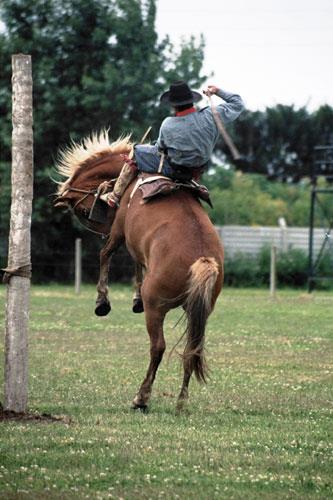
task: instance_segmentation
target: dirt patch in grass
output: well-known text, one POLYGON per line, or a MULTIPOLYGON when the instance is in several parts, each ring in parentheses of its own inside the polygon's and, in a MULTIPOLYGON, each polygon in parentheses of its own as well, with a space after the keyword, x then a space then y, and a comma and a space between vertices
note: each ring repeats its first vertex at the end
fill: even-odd
POLYGON ((0 422, 12 421, 23 422, 40 422, 51 423, 58 422, 63 423, 68 425, 72 423, 72 419, 67 416, 52 416, 51 414, 43 413, 42 414, 25 412, 16 412, 4 409, 0 402, 0 422))

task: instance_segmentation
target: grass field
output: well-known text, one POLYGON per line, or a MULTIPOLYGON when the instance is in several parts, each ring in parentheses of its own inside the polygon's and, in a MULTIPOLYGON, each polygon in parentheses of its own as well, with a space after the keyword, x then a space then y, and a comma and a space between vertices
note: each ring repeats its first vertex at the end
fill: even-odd
MULTIPOLYGON (((167 354, 180 335, 181 327, 173 328, 181 312, 175 311, 166 318, 166 334, 168 350, 157 376, 148 414, 132 412, 130 405, 147 368, 149 346, 143 316, 131 314, 131 289, 117 285, 112 291, 113 311, 107 318, 96 318, 93 313, 95 294, 94 287, 85 286, 80 296, 75 296, 72 288, 61 286, 36 286, 32 288, 30 323, 30 365, 29 410, 34 412, 68 416, 72 422, 4 422, 0 424, 0 498, 62 499, 73 498, 135 498, 228 499, 333 498, 333 427, 332 423, 333 293, 315 292, 311 298, 299 291, 282 290, 274 302, 265 290, 225 289, 207 328, 207 358, 212 372, 208 386, 201 386, 195 381, 191 381, 188 413, 175 415, 175 404, 181 381, 181 366, 176 354, 167 363, 167 354)), ((0 288, 0 321, 4 326, 5 287, 0 288)))

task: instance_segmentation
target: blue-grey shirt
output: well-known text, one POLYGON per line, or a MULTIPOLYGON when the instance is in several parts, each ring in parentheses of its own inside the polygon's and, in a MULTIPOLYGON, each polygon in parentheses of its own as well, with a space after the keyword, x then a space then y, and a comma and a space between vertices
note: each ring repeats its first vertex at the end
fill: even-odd
MULTIPOLYGON (((174 164, 194 167, 198 167, 203 165, 208 162, 219 136, 219 133, 210 107, 206 107, 198 111, 182 116, 167 117, 162 123, 157 142, 158 147, 163 150, 167 150, 168 157, 174 164)), ((228 123, 236 119, 240 114, 244 108, 243 101, 239 95, 230 93, 220 89, 216 94, 225 101, 215 107, 224 123, 228 123)))

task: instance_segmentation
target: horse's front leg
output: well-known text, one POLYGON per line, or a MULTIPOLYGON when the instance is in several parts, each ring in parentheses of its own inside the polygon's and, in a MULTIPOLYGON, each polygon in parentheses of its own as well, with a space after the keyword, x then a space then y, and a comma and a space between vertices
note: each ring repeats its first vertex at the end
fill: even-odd
POLYGON ((97 296, 96 303, 95 314, 99 316, 104 316, 108 314, 111 310, 111 304, 108 297, 108 281, 109 265, 111 257, 114 251, 121 245, 122 239, 116 238, 111 235, 106 244, 100 252, 100 271, 99 278, 97 286, 97 296))
POLYGON ((135 313, 140 313, 144 311, 144 308, 141 294, 141 290, 143 278, 143 266, 139 263, 135 262, 135 291, 133 297, 133 302, 132 311, 135 313))

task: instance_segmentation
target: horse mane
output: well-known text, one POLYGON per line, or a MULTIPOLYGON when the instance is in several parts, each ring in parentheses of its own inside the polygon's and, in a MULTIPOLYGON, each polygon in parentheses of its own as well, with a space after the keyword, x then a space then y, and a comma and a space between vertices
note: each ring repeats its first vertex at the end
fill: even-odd
POLYGON ((59 183, 57 195, 61 195, 66 189, 66 187, 74 175, 81 169, 86 168, 92 165, 91 161, 99 158, 107 154, 114 154, 129 153, 134 144, 130 141, 131 134, 124 136, 120 136, 115 142, 109 143, 108 129, 104 129, 97 133, 92 133, 88 136, 84 138, 79 142, 72 141, 70 145, 59 151, 58 158, 55 166, 56 170, 65 180, 59 183))

